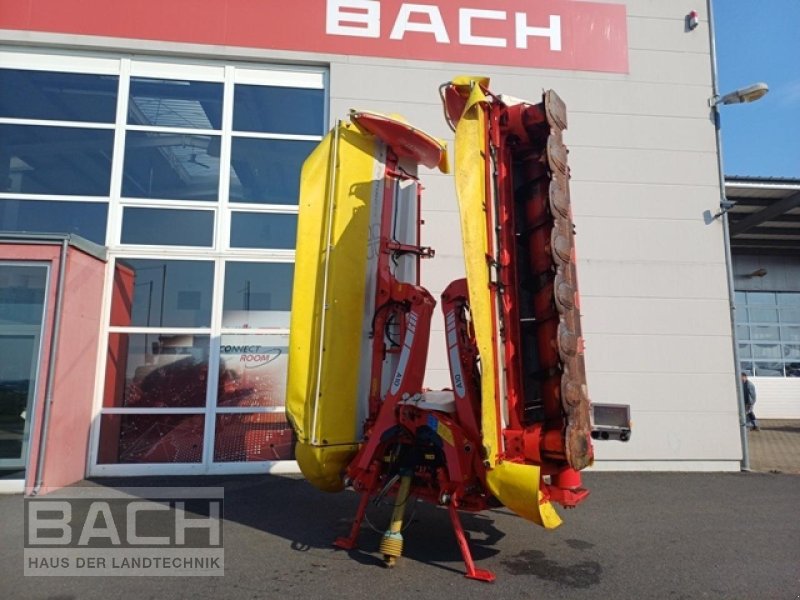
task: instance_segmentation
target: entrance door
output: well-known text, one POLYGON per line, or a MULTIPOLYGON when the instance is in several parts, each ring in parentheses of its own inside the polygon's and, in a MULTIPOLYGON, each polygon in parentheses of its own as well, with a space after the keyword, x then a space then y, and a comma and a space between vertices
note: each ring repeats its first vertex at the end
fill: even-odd
POLYGON ((39 362, 40 345, 49 266, 41 264, 0 262, 0 475, 22 477, 26 466, 39 362))

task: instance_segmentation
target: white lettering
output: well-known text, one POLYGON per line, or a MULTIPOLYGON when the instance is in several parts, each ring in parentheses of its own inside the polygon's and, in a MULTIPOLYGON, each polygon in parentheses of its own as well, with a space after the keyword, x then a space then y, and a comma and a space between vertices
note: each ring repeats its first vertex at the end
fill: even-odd
POLYGON ((107 502, 93 502, 90 506, 78 544, 82 546, 87 545, 90 539, 98 537, 107 538, 111 540, 112 544, 120 545, 120 539, 119 534, 116 528, 110 506, 107 502), (96 527, 98 518, 102 513, 105 527, 96 527))
POLYGON ((559 15, 550 15, 549 20, 549 27, 529 27, 527 23, 527 15, 524 13, 516 13, 516 47, 522 49, 528 49, 528 37, 533 36, 550 38, 550 51, 561 51, 561 20, 559 15))
POLYGON ((507 16, 505 11, 475 9, 459 9, 459 43, 466 45, 472 45, 494 47, 507 47, 507 41, 502 38, 472 35, 472 26, 473 20, 496 20, 505 21, 507 16))
POLYGON ((397 40, 402 40, 406 32, 410 31, 426 33, 432 33, 438 43, 449 43, 450 41, 445 25, 438 7, 429 5, 415 4, 402 4, 390 35, 390 39, 397 40), (426 15, 428 19, 427 22, 410 22, 411 15, 416 13, 426 15))
POLYGON ((28 506, 28 531, 30 545, 39 544, 66 545, 70 543, 72 538, 69 525, 72 515, 71 505, 65 501, 50 502, 52 501, 43 502, 29 501, 28 506), (60 537, 38 537, 41 529, 48 530, 60 530, 62 534, 60 537), (61 518, 43 518, 38 515, 45 512, 60 512, 61 518))
POLYGON ((220 510, 220 502, 209 502, 209 518, 195 518, 187 519, 185 516, 185 502, 177 501, 175 507, 176 544, 185 545, 185 533, 188 528, 209 529, 209 545, 218 546, 220 543, 220 526, 219 522, 220 510))
POLYGON ((353 36, 357 37, 380 38, 380 4, 378 0, 328 0, 326 14, 326 33, 333 35, 353 36))
POLYGON ((170 537, 158 536, 138 536, 136 532, 136 520, 138 512, 151 511, 169 511, 171 507, 161 504, 141 501, 139 502, 132 502, 126 506, 127 518, 126 537, 129 544, 154 545, 168 545, 170 541, 170 537))
MULTIPOLYGON (((326 17, 326 34, 370 38, 381 38, 381 6, 379 0, 327 0, 326 17)), ((408 32, 433 34, 436 43, 450 44, 450 37, 439 7, 431 4, 402 3, 395 19, 389 36, 390 40, 403 40, 408 32)), ((510 42, 502 37, 479 35, 473 33, 477 21, 506 21, 509 17, 506 11, 470 8, 459 8, 458 41, 460 45, 505 48, 510 42)), ((561 16, 549 14, 549 26, 543 27, 529 26, 527 12, 515 12, 515 48, 528 50, 528 37, 548 37, 550 51, 560 52, 562 48, 561 16)))

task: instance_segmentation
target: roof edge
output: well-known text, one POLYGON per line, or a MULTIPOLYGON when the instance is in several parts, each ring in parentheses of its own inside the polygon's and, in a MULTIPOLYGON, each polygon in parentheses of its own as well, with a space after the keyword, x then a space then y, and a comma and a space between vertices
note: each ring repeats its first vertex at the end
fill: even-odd
POLYGON ((60 244, 65 241, 71 246, 93 257, 106 262, 108 258, 107 248, 75 234, 59 233, 5 232, 0 230, 0 243, 55 244, 60 244))

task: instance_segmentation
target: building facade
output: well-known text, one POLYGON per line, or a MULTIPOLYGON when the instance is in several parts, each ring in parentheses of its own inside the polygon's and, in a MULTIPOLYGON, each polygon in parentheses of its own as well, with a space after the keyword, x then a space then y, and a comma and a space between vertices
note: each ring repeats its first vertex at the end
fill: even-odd
MULTIPOLYGON (((629 444, 597 444, 597 470, 738 470, 742 454, 722 224, 703 220, 703 212, 719 205, 716 137, 707 99, 714 94, 708 12, 702 9, 697 30, 685 26, 691 2, 549 0, 535 3, 518 0, 414 4, 368 0, 305 0, 280 6, 261 0, 191 3, 180 0, 115 3, 69 0, 22 0, 0 10, 0 231, 74 233, 107 249, 96 349, 75 357, 64 351, 55 359, 89 361, 95 367, 90 397, 73 398, 66 390, 61 401, 90 403, 86 453, 80 458, 89 476, 245 472, 291 469, 292 435, 282 415, 300 165, 318 139, 353 107, 401 114, 416 126, 445 139, 452 137, 442 117, 438 86, 464 72, 490 76, 493 90, 537 101, 543 89, 554 88, 568 106, 570 159, 590 395, 594 401, 631 404, 635 430, 629 444)), ((424 171, 423 242, 436 248, 436 260, 425 262, 422 283, 436 296, 464 271, 452 177, 424 171)), ((4 383, 25 387, 26 414, 34 415, 44 387, 33 385, 40 350, 29 336, 27 354, 5 369, 4 383)), ((20 417, 15 408, 7 411, 7 429, 25 441, 6 451, 31 473, 30 448, 42 425, 20 417)), ((443 324, 434 322, 425 384, 435 389, 449 386, 443 324)), ((35 284, 0 254, 0 273, 15 298, 36 298, 35 284)), ((0 337, 4 357, 20 348, 12 317, 0 337)))
POLYGON ((757 387, 756 415, 761 418, 800 419, 800 287, 800 273, 798 257, 800 250, 800 180, 785 178, 732 177, 726 177, 726 193, 728 200, 735 203, 729 214, 730 219, 736 316, 736 336, 741 370, 751 376, 757 387))

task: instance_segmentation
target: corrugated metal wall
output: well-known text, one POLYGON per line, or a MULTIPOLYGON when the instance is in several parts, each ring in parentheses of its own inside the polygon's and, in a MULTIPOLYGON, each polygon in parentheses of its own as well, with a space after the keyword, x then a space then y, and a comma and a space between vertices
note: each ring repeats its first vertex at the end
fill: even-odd
POLYGON ((757 393, 757 399, 754 411, 758 419, 800 419, 800 378, 753 377, 751 379, 756 387, 757 393))

